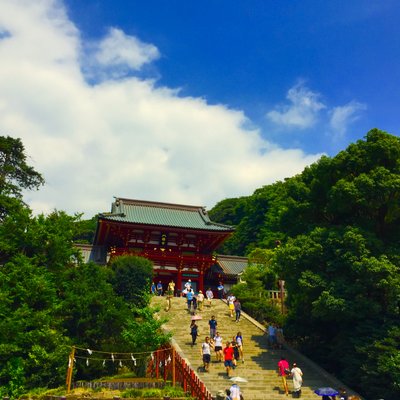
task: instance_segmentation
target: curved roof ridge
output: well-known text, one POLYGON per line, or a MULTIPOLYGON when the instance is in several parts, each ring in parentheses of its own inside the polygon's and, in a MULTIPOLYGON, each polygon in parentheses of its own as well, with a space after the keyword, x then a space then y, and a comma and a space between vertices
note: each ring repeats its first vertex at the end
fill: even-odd
POLYGON ((131 199, 116 197, 115 202, 119 201, 125 204, 134 205, 147 206, 151 207, 164 208, 175 209, 189 211, 194 211, 203 210, 206 212, 204 206, 183 205, 183 204, 172 203, 152 201, 143 200, 135 199, 131 199))
POLYGON ((140 224, 165 226, 192 229, 198 229, 223 232, 234 232, 234 227, 213 222, 210 218, 205 207, 159 202, 132 199, 120 198, 115 197, 111 207, 111 213, 104 213, 98 214, 101 218, 120 222, 140 224))

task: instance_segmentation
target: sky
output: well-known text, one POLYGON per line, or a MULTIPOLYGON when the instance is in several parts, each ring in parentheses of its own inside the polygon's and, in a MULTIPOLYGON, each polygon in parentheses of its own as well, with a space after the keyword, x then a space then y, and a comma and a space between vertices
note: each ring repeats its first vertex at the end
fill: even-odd
POLYGON ((324 155, 333 156, 353 142, 361 139, 374 127, 400 135, 400 29, 400 3, 396 0, 279 0, 205 0, 201 1, 175 0, 0 0, 0 135, 21 138, 30 163, 47 181, 40 191, 24 192, 24 199, 36 214, 62 210, 70 214, 83 213, 88 219, 100 212, 109 211, 114 196, 118 197, 212 207, 222 199, 250 195, 258 188, 297 174, 324 155))

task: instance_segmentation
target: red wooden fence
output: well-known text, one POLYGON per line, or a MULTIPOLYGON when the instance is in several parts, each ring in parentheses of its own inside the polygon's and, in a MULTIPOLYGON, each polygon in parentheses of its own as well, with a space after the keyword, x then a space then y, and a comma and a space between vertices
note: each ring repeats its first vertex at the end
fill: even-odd
POLYGON ((165 381, 170 380, 173 385, 178 384, 182 387, 184 391, 189 393, 198 400, 212 400, 212 396, 196 373, 173 347, 163 347, 152 354, 151 360, 149 363, 147 371, 149 376, 162 379, 165 381))

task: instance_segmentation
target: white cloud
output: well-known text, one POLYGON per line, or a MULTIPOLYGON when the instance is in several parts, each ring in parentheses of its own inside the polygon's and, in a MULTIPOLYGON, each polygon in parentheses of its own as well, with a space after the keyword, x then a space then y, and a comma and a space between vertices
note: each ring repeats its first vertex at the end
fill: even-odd
POLYGON ((107 36, 100 42, 95 56, 99 63, 105 65, 115 65, 113 66, 125 65, 135 70, 140 69, 143 65, 152 61, 159 57, 159 50, 153 45, 144 43, 136 38, 125 34, 119 29, 115 28, 111 28, 107 36))
POLYGON ((266 115, 269 120, 278 125, 285 127, 296 127, 300 129, 303 129, 311 127, 317 122, 319 111, 326 107, 323 103, 319 101, 320 94, 312 91, 305 86, 303 82, 299 82, 289 90, 286 97, 289 101, 289 104, 280 106, 275 110, 269 111, 266 115))
MULTIPOLYGON (((317 159, 320 155, 308 155, 299 150, 284 150, 264 140, 257 129, 246 128, 249 124, 244 114, 221 105, 209 105, 203 99, 179 96, 176 89, 154 87, 154 82, 133 77, 115 80, 113 73, 96 85, 88 85, 82 73, 85 68, 80 57, 85 46, 77 29, 68 18, 61 2, 55 0, 21 1, 1 0, 0 5, 0 32, 5 32, 0 39, 0 134, 20 137, 25 145, 31 163, 46 179, 46 186, 39 191, 26 194, 26 200, 36 212, 48 212, 55 208, 70 212, 85 212, 89 216, 108 210, 113 195, 131 198, 211 206, 224 198, 251 194, 253 190, 261 186, 300 172, 304 167, 317 159)), ((108 37, 117 41, 114 54, 104 40, 99 44, 104 64, 125 65, 130 68, 139 68, 159 55, 152 45, 141 45, 139 40, 125 35, 120 31, 112 31, 108 37)), ((314 95, 302 96, 304 89, 296 88, 289 97, 298 108, 307 97, 312 104, 305 109, 321 108, 314 95)))
POLYGON ((360 111, 366 110, 366 105, 355 101, 352 101, 347 104, 343 106, 338 106, 333 108, 330 112, 330 120, 329 122, 331 130, 332 130, 334 139, 339 139, 343 137, 346 133, 349 125, 355 121, 360 117, 360 111))
POLYGON ((101 41, 85 45, 83 53, 83 69, 87 77, 96 80, 101 80, 108 77, 119 78, 141 70, 143 66, 159 58, 160 54, 156 46, 142 42, 135 37, 127 35, 118 28, 110 28, 107 34, 101 41))

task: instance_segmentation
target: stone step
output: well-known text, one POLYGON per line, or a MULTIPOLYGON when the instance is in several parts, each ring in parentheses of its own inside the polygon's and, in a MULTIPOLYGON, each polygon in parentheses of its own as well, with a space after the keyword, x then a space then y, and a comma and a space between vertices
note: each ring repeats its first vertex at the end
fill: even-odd
MULTIPOLYGON (((334 387, 345 386, 303 356, 288 347, 278 350, 271 350, 267 348, 267 336, 265 332, 265 328, 244 313, 238 324, 230 316, 226 303, 220 300, 214 300, 212 306, 196 312, 202 318, 197 321, 199 336, 195 345, 191 346, 190 326, 191 316, 186 307, 186 302, 184 298, 172 298, 172 308, 168 311, 163 310, 166 304, 166 299, 162 297, 153 297, 152 304, 161 306, 160 316, 168 318, 168 322, 164 325, 164 329, 173 332, 173 337, 180 353, 197 373, 210 392, 214 395, 219 391, 230 387, 232 382, 228 379, 223 363, 216 363, 214 353, 208 374, 202 371, 202 362, 200 352, 200 348, 205 336, 209 335, 208 322, 212 315, 216 317, 218 324, 217 328, 225 342, 232 339, 239 330, 243 334, 245 363, 239 362, 237 368, 231 372, 231 376, 239 376, 249 381, 239 384, 245 400, 276 400, 285 398, 282 388, 281 378, 277 374, 277 364, 282 354, 290 361, 297 361, 304 374, 304 384, 302 390, 302 400, 320 400, 313 391, 321 386, 330 386, 334 387)), ((288 377, 289 391, 292 387, 292 382, 288 377)), ((349 393, 353 392, 347 388, 349 393)))

